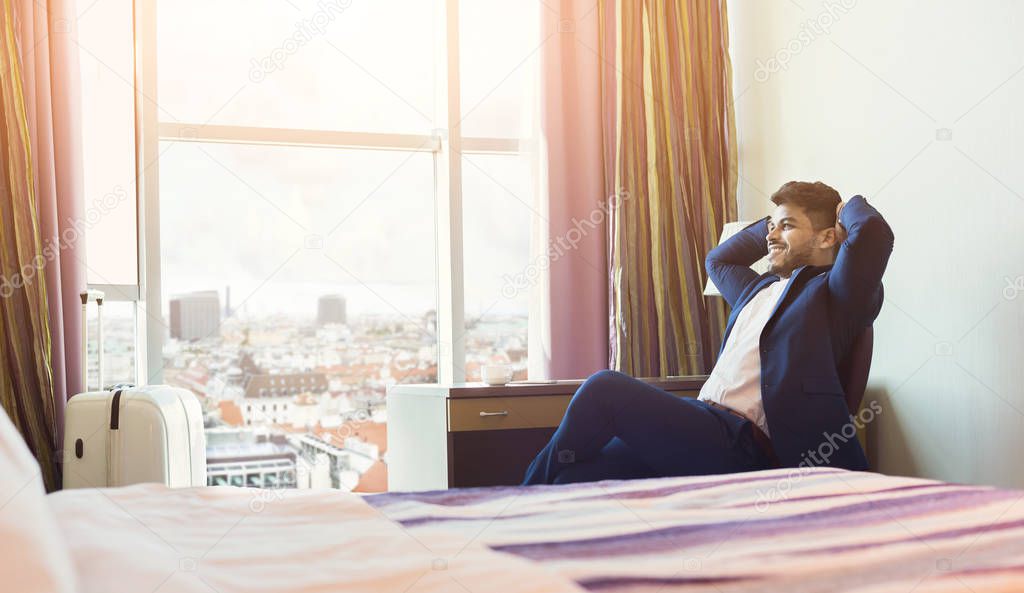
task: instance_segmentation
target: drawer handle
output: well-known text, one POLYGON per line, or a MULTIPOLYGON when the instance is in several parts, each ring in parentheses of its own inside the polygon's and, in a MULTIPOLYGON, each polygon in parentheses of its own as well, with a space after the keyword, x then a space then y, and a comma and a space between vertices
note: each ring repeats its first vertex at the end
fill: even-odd
POLYGON ((480 417, 501 416, 508 416, 509 412, 506 410, 496 412, 489 412, 483 411, 479 412, 480 417))

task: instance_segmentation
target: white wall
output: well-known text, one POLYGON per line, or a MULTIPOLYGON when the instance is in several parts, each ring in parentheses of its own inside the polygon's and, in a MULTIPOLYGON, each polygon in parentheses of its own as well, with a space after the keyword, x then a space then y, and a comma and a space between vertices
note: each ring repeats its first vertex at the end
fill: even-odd
POLYGON ((884 280, 887 299, 876 325, 876 347, 868 395, 881 403, 884 411, 868 429, 873 466, 884 473, 917 475, 955 481, 1024 487, 1024 306, 1024 289, 1013 300, 1003 295, 1009 281, 1024 286, 1024 40, 1024 2, 1012 0, 835 0, 728 0, 740 148, 740 214, 743 219, 759 218, 771 210, 766 196, 788 179, 821 180, 834 186, 845 198, 861 193, 882 212, 895 231, 895 247, 884 280), (786 69, 758 74, 759 67, 792 43, 786 69), (828 25, 826 32, 798 37, 808 20, 828 25))

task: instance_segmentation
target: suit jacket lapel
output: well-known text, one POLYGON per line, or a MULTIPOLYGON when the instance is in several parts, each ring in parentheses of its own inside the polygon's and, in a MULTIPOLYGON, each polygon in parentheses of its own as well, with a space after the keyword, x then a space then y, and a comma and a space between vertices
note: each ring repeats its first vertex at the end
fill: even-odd
POLYGON ((806 265, 795 270, 791 278, 774 307, 765 326, 766 328, 771 324, 781 308, 786 304, 786 300, 789 294, 798 283, 802 284, 819 274, 831 268, 831 265, 825 266, 814 266, 806 265))
MULTIPOLYGON (((812 266, 806 265, 798 268, 794 271, 789 282, 774 307, 765 327, 766 328, 770 325, 784 304, 789 294, 797 283, 814 277, 819 273, 826 271, 832 267, 831 265, 823 266, 812 266)), ((719 353, 719 357, 722 351, 741 310, 766 286, 781 278, 777 274, 765 274, 755 282, 757 283, 744 300, 734 310, 723 338, 719 353)))

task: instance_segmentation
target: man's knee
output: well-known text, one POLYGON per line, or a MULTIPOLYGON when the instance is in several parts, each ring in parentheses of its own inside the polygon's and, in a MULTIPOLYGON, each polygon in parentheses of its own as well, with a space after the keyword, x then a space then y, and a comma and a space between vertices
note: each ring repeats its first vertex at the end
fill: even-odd
POLYGON ((574 399, 586 397, 586 398, 603 397, 617 392, 625 379, 630 377, 620 372, 608 369, 597 372, 588 377, 576 392, 574 399))
POLYGON ((603 369, 592 374, 584 383, 584 385, 589 384, 604 385, 621 383, 624 380, 629 380, 629 376, 621 372, 609 369, 603 369))

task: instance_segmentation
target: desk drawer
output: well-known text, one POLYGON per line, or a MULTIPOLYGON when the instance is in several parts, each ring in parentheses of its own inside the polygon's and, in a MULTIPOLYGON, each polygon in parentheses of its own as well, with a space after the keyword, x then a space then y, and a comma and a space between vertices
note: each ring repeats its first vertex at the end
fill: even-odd
POLYGON ((573 395, 551 395, 548 396, 512 397, 461 398, 448 400, 448 431, 502 430, 511 429, 557 427, 560 422, 573 395))

